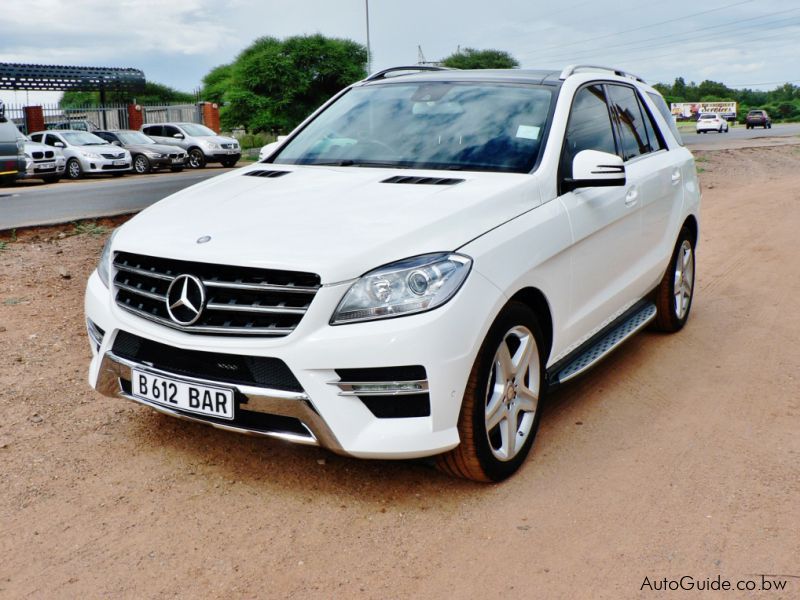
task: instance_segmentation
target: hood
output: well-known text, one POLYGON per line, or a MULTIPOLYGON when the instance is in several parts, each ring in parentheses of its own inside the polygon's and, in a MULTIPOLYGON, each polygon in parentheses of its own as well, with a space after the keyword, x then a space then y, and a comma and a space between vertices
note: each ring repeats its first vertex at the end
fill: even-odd
POLYGON ((123 148, 112 144, 105 144, 101 145, 71 145, 70 148, 88 152, 99 153, 107 153, 117 155, 121 153, 126 155, 127 151, 123 148))
POLYGON ((211 136, 190 136, 199 140, 203 140, 223 144, 221 143, 229 144, 234 143, 238 144, 238 140, 234 138, 218 135, 211 136))
POLYGON ((120 229, 112 249, 193 261, 314 272, 327 284, 351 279, 386 263, 424 253, 455 250, 483 233, 539 205, 540 199, 535 175, 494 173, 423 171, 345 167, 330 167, 259 164, 222 175, 185 189, 148 208, 120 229), (464 179, 455 185, 383 183, 388 177, 409 176, 464 179), (280 177, 256 177, 247 173, 272 170, 289 172, 280 177), (198 244, 200 236, 211 236, 211 242, 198 244))
POLYGON ((138 152, 145 152, 147 151, 165 154, 176 153, 183 153, 187 152, 183 148, 162 144, 127 144, 122 148, 138 152))

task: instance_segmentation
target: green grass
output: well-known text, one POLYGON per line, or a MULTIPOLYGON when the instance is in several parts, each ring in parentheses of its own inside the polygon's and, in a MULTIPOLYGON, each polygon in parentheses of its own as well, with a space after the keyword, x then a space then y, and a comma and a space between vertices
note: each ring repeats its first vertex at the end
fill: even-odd
POLYGON ((699 156, 695 157, 695 162, 698 163, 703 163, 708 162, 708 157, 704 156, 699 156))
POLYGON ((8 243, 3 241, 0 241, 0 251, 3 251, 7 249, 8 247, 8 243))
POLYGON ((701 167, 697 167, 696 171, 698 174, 703 173, 707 170, 701 167))
POLYGON ((71 235, 85 235, 98 236, 106 234, 111 230, 107 227, 102 225, 98 225, 95 221, 90 222, 77 222, 73 223, 74 227, 71 235))

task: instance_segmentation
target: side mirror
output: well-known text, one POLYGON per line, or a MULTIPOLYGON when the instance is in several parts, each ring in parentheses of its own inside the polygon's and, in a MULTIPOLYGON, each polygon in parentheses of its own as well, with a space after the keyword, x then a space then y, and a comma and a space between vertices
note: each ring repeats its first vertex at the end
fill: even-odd
POLYGON ((122 146, 121 142, 117 141, 119 140, 114 140, 114 141, 110 143, 112 143, 112 145, 118 146, 122 146))
POLYGON ((263 160, 270 156, 281 144, 279 140, 268 144, 263 147, 259 152, 259 160, 263 160))
POLYGON ((181 133, 177 133, 173 135, 173 138, 180 139, 184 139, 184 135, 181 133))
POLYGON ((65 144, 62 142, 58 141, 54 143, 54 147, 61 148, 65 148, 65 144))
POLYGON ((572 178, 565 179, 565 183, 568 190, 585 187, 622 186, 626 183, 625 167, 622 158, 617 155, 594 150, 582 150, 573 158, 573 167, 572 178))

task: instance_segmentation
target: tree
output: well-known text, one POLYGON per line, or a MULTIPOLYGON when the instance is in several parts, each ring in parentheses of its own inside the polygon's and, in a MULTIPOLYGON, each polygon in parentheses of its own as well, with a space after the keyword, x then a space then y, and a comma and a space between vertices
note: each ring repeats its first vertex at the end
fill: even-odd
POLYGON ((447 57, 442 61, 442 65, 446 67, 460 69, 506 69, 519 67, 519 62, 507 52, 493 49, 479 50, 472 48, 465 48, 447 57))
MULTIPOLYGON (((135 101, 140 104, 158 104, 191 103, 195 101, 195 97, 191 94, 180 91, 165 85, 153 82, 147 82, 143 92, 138 93, 114 91, 107 92, 105 100, 109 103, 118 103, 125 104, 135 101)), ((87 106, 100 106, 100 92, 86 92, 66 91, 59 102, 60 108, 73 108, 87 106)))
POLYGON ((224 128, 243 126, 251 132, 266 131, 289 131, 337 91, 366 76, 367 51, 365 47, 351 40, 331 38, 318 35, 292 37, 282 40, 272 37, 261 37, 241 52, 232 64, 217 67, 204 78, 205 90, 224 102, 221 115, 224 128))
POLYGON ((211 102, 215 102, 221 105, 226 101, 226 92, 230 89, 233 75, 233 64, 228 64, 216 67, 209 72, 202 80, 203 84, 201 91, 202 100, 211 102))

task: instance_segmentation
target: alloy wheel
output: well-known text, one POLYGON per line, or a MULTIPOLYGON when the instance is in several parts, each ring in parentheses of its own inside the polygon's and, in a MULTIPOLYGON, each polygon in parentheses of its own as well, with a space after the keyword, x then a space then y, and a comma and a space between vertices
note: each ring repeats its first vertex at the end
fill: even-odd
POLYGON ((676 257, 673 290, 675 301, 675 313, 678 319, 683 319, 687 312, 691 301, 694 283, 694 259, 692 247, 688 240, 684 240, 676 257))
POLYGON ((495 353, 486 393, 485 414, 485 429, 491 452, 500 461, 508 461, 513 459, 523 447, 533 428, 539 398, 540 362, 536 341, 532 332, 524 326, 518 325, 509 330, 502 339, 495 353))

